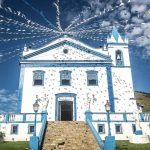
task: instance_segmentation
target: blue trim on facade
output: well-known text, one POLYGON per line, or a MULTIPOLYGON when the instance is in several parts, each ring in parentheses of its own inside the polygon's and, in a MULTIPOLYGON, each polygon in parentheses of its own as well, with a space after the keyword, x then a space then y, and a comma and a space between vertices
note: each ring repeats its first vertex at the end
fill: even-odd
POLYGON ((143 134, 142 130, 136 130, 135 133, 137 135, 143 135, 143 134))
POLYGON ((141 113, 140 114, 141 121, 145 122, 144 121, 144 115, 145 114, 141 113))
POLYGON ((107 67, 106 68, 107 72, 107 76, 108 88, 108 92, 110 104, 110 107, 111 105, 110 110, 111 112, 115 112, 114 99, 113 86, 112 75, 111 71, 111 67, 109 66, 107 67))
POLYGON ((39 145, 40 149, 41 149, 43 138, 44 140, 44 135, 46 127, 47 119, 47 113, 45 110, 42 115, 42 124, 39 134, 39 145))
POLYGON ((126 123, 127 121, 127 114, 125 113, 123 113, 123 118, 126 123))
POLYGON ((57 93, 59 94, 55 94, 56 99, 55 102, 55 121, 59 120, 58 119, 58 110, 59 112, 58 107, 58 98, 61 97, 73 97, 74 99, 73 103, 74 105, 73 119, 73 121, 76 121, 77 119, 77 113, 76 100, 76 94, 72 93, 57 93))
POLYGON ((115 39, 117 43, 118 42, 119 34, 119 33, 116 27, 114 26, 113 25, 112 34, 115 39))
POLYGON ((117 46, 115 45, 120 46, 127 46, 124 48, 128 48, 128 43, 119 43, 115 42, 113 43, 112 42, 108 43, 108 45, 109 49, 111 45, 113 46, 117 46))
POLYGON ((95 51, 79 45, 72 42, 70 42, 66 40, 63 41, 59 43, 57 43, 55 44, 40 50, 34 52, 23 57, 23 59, 27 59, 34 56, 38 55, 44 52, 46 52, 59 47, 65 45, 71 46, 81 51, 83 51, 87 53, 93 54, 93 55, 101 57, 101 58, 110 59, 110 58, 111 57, 106 55, 95 51))
POLYGON ((34 63, 32 62, 37 63, 84 63, 82 62, 87 63, 89 62, 94 63, 98 62, 101 63, 110 63, 113 61, 110 59, 106 60, 23 60, 19 61, 22 63, 26 62, 24 63, 29 62, 30 64, 30 62, 34 63))
POLYGON ((38 64, 30 63, 28 64, 24 64, 26 68, 27 67, 106 67, 111 65, 109 64, 95 63, 85 63, 87 64, 81 63, 44 63, 46 64, 42 63, 44 64, 40 63, 38 64))
POLYGON ((17 112, 20 113, 21 111, 22 99, 23 89, 24 77, 25 69, 25 65, 23 64, 21 64, 20 73, 19 87, 18 92, 18 99, 17 112))
POLYGON ((111 68, 131 68, 131 66, 111 66, 111 68))

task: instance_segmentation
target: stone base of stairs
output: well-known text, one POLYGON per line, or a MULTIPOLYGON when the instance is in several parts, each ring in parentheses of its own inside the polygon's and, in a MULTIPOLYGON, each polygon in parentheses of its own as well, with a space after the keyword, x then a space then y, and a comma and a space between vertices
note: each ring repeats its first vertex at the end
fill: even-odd
POLYGON ((47 127, 43 143, 42 150, 100 150, 100 149, 97 143, 90 130, 86 124, 85 122, 81 122, 65 121, 57 121, 55 122, 47 122, 47 127))

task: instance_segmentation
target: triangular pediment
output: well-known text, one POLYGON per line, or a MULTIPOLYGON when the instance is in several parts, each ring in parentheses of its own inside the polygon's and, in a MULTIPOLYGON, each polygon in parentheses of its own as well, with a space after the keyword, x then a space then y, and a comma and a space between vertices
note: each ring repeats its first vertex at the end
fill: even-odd
POLYGON ((30 61, 69 61, 94 61, 111 62, 111 59, 109 55, 107 55, 107 52, 103 52, 102 49, 95 49, 86 45, 82 43, 77 41, 70 38, 62 38, 64 39, 59 39, 39 49, 34 50, 30 50, 23 53, 23 60, 30 61))

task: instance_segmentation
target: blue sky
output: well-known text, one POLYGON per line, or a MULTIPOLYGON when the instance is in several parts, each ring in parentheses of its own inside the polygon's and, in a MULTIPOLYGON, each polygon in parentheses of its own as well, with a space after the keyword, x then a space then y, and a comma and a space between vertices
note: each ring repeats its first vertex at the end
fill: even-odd
POLYGON ((137 91, 150 92, 150 85, 149 87, 150 79, 150 41, 150 15, 149 8, 150 0, 143 0, 141 3, 137 0, 108 0, 107 3, 103 0, 60 0, 46 0, 42 1, 34 0, 0 0, 0 71, 0 112, 11 111, 15 111, 17 104, 17 91, 19 83, 19 57, 23 49, 24 44, 30 45, 34 48, 41 46, 55 39, 54 36, 62 36, 62 29, 69 36, 85 42, 92 46, 97 47, 103 44, 106 40, 107 35, 111 32, 112 28, 115 24, 123 37, 125 33, 129 39, 129 43, 132 71, 134 90, 137 91), (71 29, 65 30, 69 25, 71 29), (86 20, 90 18, 90 21, 86 20))

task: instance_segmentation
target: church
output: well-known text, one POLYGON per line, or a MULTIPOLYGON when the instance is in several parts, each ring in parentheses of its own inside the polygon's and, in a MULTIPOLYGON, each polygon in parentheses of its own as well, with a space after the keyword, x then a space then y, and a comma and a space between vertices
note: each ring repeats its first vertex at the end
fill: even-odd
POLYGON ((142 111, 139 105, 137 105, 134 93, 129 53, 128 40, 125 36, 124 39, 119 33, 115 27, 113 27, 112 32, 108 37, 106 42, 103 47, 95 48, 67 36, 66 35, 53 41, 42 47, 35 49, 25 46, 20 61, 20 77, 18 93, 18 105, 16 113, 12 113, 0 114, 0 132, 6 133, 5 141, 29 141, 29 148, 34 150, 63 149, 68 150, 72 149, 95 150, 115 150, 116 145, 114 140, 128 140, 132 143, 150 143, 150 112, 142 112, 142 111))
POLYGON ((74 39, 65 36, 55 40, 40 48, 36 49, 31 49, 25 46, 20 62, 20 68, 21 66, 19 89, 18 112, 25 113, 33 112, 32 106, 36 99, 38 99, 40 106, 39 113, 46 110, 48 113, 48 121, 85 121, 85 111, 90 110, 93 112, 105 112, 104 106, 107 100, 109 100, 111 112, 132 112, 137 108, 134 93, 132 79, 128 45, 128 41, 126 38, 122 38, 115 27, 114 27, 111 34, 107 39, 107 44, 99 48, 94 48, 74 39))

